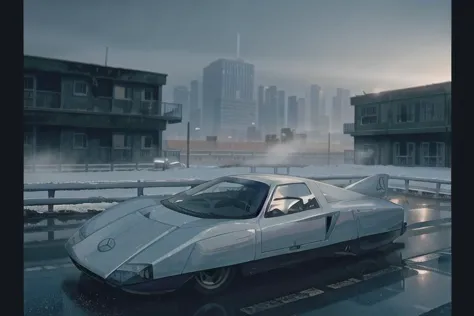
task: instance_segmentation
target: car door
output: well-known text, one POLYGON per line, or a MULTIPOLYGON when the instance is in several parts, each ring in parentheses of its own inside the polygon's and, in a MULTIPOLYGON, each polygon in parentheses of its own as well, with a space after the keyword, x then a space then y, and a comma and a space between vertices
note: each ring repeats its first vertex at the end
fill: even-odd
POLYGON ((303 245, 324 240, 326 237, 326 217, 322 215, 320 205, 315 196, 309 189, 305 183, 293 183, 289 184, 281 185, 276 186, 268 206, 263 216, 260 220, 261 236, 261 253, 277 252, 282 254, 291 252, 300 249, 303 245))

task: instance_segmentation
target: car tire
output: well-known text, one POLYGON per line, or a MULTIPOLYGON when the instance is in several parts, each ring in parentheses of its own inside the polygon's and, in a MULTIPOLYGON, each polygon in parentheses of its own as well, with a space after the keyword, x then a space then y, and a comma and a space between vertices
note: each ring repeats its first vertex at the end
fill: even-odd
POLYGON ((203 271, 197 273, 194 277, 194 289, 201 294, 206 295, 215 295, 223 292, 230 286, 234 279, 236 274, 236 269, 233 265, 228 267, 225 267, 203 271))

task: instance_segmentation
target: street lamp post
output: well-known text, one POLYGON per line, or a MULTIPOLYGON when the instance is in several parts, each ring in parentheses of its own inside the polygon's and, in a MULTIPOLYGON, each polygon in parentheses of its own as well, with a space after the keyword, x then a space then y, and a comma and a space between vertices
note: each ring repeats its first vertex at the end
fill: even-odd
POLYGON ((187 150, 186 159, 186 165, 188 169, 189 167, 190 149, 190 123, 188 120, 187 125, 187 133, 186 146, 187 150))

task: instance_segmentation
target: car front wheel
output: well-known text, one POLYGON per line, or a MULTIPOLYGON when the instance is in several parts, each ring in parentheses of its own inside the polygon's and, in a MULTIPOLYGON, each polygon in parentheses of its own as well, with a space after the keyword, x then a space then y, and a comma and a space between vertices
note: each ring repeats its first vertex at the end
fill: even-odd
POLYGON ((217 294, 222 292, 229 287, 233 280, 236 272, 235 267, 224 267, 202 271, 197 273, 194 278, 195 280, 194 288, 202 294, 207 295, 212 295, 217 294))

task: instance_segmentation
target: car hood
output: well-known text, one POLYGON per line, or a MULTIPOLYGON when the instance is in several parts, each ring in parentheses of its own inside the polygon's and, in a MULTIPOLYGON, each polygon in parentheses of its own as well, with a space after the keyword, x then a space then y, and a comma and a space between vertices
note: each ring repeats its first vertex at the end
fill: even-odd
POLYGON ((93 233, 83 240, 72 246, 69 242, 66 247, 73 259, 97 275, 105 278, 116 269, 153 243, 163 238, 178 227, 146 219, 141 213, 133 213, 113 222, 99 230, 93 233), (104 244, 109 246, 102 247, 104 244))
POLYGON ((116 205, 103 212, 87 221, 81 228, 82 237, 85 238, 94 233, 100 230, 106 226, 118 221, 127 216, 134 213, 141 212, 142 214, 149 213, 148 218, 155 221, 169 225, 178 227, 195 222, 203 222, 202 219, 188 215, 176 212, 165 207, 161 204, 160 200, 150 197, 143 197, 130 200, 116 205))
POLYGON ((175 230, 196 227, 206 227, 214 225, 224 220, 201 219, 170 210, 151 198, 132 200, 119 204, 96 216, 84 224, 80 231, 67 242, 66 248, 73 259, 100 277, 106 278, 115 270, 151 245, 159 241, 175 230), (104 244, 108 244, 108 247, 100 247, 104 244))

